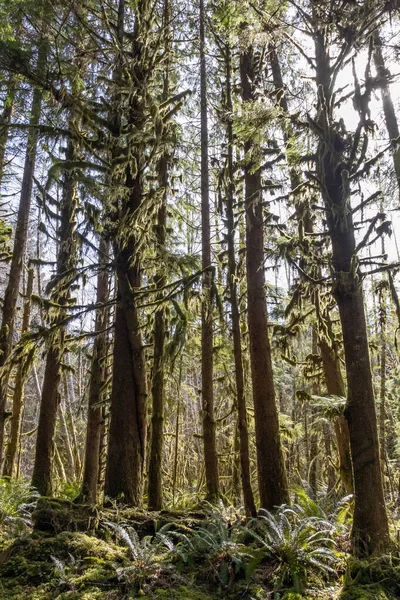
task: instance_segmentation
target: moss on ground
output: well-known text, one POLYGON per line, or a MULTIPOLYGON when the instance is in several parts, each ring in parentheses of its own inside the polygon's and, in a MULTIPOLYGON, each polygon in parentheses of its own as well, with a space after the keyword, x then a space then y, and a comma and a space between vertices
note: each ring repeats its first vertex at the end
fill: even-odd
MULTIPOLYGON (((110 529, 99 526, 101 522, 126 523, 134 527, 140 537, 151 535, 167 522, 171 528, 188 531, 204 520, 205 514, 156 513, 118 508, 98 509, 93 507, 76 505, 67 500, 60 501, 44 498, 39 501, 35 517, 35 529, 32 534, 20 538, 0 552, 0 600, 127 600, 131 599, 154 600, 251 600, 263 600, 267 597, 282 600, 395 600, 400 598, 400 559, 390 555, 363 561, 350 560, 347 566, 344 589, 339 591, 339 574, 336 586, 324 589, 322 580, 312 581, 315 588, 302 596, 289 589, 282 589, 274 595, 271 591, 274 569, 266 569, 266 565, 260 565, 251 578, 236 577, 225 586, 211 573, 212 567, 206 562, 202 565, 191 563, 180 569, 178 565, 163 565, 163 556, 157 556, 149 571, 144 564, 143 575, 136 576, 137 567, 128 549, 112 542, 110 529)), ((217 559, 213 565, 214 570, 219 564, 217 559)), ((249 557, 253 551, 249 548, 249 557)))
POLYGON ((339 596, 339 600, 394 600, 398 599, 398 596, 394 595, 389 592, 385 591, 379 584, 369 584, 371 585, 357 586, 352 586, 343 590, 339 596))
POLYGON ((364 560, 350 559, 347 567, 344 588, 340 595, 339 600, 395 600, 400 598, 400 559, 392 555, 385 555, 364 560))
POLYGON ((35 531, 45 532, 55 535, 66 531, 95 533, 101 537, 103 534, 100 524, 108 521, 127 524, 135 528, 140 538, 154 535, 163 525, 168 524, 171 530, 188 527, 192 528, 203 522, 206 517, 206 512, 196 512, 190 513, 162 511, 158 512, 151 512, 122 506, 118 507, 101 507, 75 503, 70 500, 40 497, 33 515, 33 525, 35 531))
POLYGON ((35 533, 26 538, 18 540, 0 555, 0 600, 10 599, 39 600, 78 598, 107 598, 106 592, 110 600, 119 597, 113 588, 118 587, 116 568, 129 564, 126 550, 112 543, 81 533, 64 532, 56 536, 35 533))

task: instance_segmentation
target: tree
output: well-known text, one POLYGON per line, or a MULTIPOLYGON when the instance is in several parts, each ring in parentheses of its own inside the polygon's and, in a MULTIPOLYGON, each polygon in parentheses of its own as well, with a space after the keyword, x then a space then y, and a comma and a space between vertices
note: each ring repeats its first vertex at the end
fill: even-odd
MULTIPOLYGON (((244 143, 244 166, 246 223, 246 264, 248 319, 250 354, 255 420, 258 473, 260 500, 261 507, 270 510, 277 506, 289 501, 287 481, 281 446, 277 406, 276 406, 270 342, 269 338, 264 267, 264 241, 261 169, 257 162, 256 149, 249 137, 244 143)), ((240 71, 242 92, 243 110, 249 110, 256 101, 255 88, 255 69, 252 46, 247 46, 240 58, 240 71)))
POLYGON ((209 170, 208 141, 208 129, 207 80, 205 46, 205 22, 206 16, 204 0, 200 0, 200 77, 201 123, 201 210, 202 232, 202 267, 203 271, 202 288, 202 317, 201 340, 202 356, 201 360, 202 370, 202 404, 203 426, 203 439, 207 494, 208 501, 216 502, 219 497, 219 483, 214 414, 213 369, 213 328, 212 305, 212 272, 210 230, 209 170))
MULTIPOLYGON (((357 167, 354 155, 357 151, 361 130, 368 128, 366 108, 360 108, 360 122, 352 142, 352 152, 347 156, 334 111, 334 68, 330 51, 331 35, 324 13, 313 3, 313 18, 315 51, 316 83, 318 92, 316 128, 318 140, 316 172, 321 186, 321 194, 325 205, 327 224, 332 246, 333 292, 338 305, 343 337, 348 390, 346 412, 349 429, 354 478, 355 504, 352 536, 354 551, 358 554, 370 554, 386 546, 389 534, 380 467, 378 435, 365 315, 362 282, 354 230, 353 213, 350 208, 350 177, 355 178, 357 167)), ((346 42, 342 46, 343 61, 350 49, 346 42)))
POLYGON ((95 332, 96 336, 93 346, 89 387, 88 416, 86 430, 85 454, 81 492, 81 498, 90 503, 96 503, 98 498, 98 486, 100 462, 100 452, 104 411, 103 405, 104 399, 104 387, 106 383, 107 365, 107 355, 109 344, 107 329, 109 318, 109 311, 107 304, 109 297, 109 274, 107 270, 110 256, 108 241, 104 238, 104 234, 100 234, 99 255, 99 271, 97 279, 97 290, 96 303, 98 307, 96 314, 95 332))
MULTIPOLYGON (((40 409, 32 483, 41 495, 50 496, 52 492, 52 468, 53 450, 57 413, 59 407, 62 360, 64 355, 66 344, 66 330, 65 321, 67 314, 67 309, 73 301, 71 294, 72 287, 77 277, 77 254, 78 244, 76 234, 78 200, 76 169, 65 170, 60 216, 59 243, 56 272, 49 286, 52 309, 51 320, 47 343, 46 363, 40 409)), ((79 158, 79 149, 75 141, 70 139, 66 154, 66 165, 73 165, 79 158)), ((74 116, 70 118, 70 132, 77 126, 74 116)))
MULTIPOLYGON (((151 441, 149 457, 148 480, 148 506, 150 510, 162 510, 162 464, 164 412, 165 378, 165 346, 166 328, 164 310, 164 306, 161 304, 154 317, 154 352, 152 382, 152 406, 151 429, 151 441)), ((156 251, 161 261, 165 252, 167 219, 167 199, 169 186, 170 148, 166 146, 157 166, 159 186, 161 190, 161 201, 157 216, 156 233, 156 251)), ((169 55, 172 51, 171 46, 171 9, 169 0, 164 0, 163 23, 165 40, 164 49, 167 56, 164 69, 163 80, 162 102, 167 102, 170 95, 170 59, 169 55)), ((155 278, 156 287, 162 290, 166 284, 165 266, 161 266, 155 278)), ((157 299, 162 303, 163 298, 161 292, 157 299)))
MULTIPOLYGON (((24 165, 22 185, 10 269, 8 276, 8 281, 4 296, 0 334, 0 368, 4 366, 11 353, 13 339, 15 315, 19 292, 28 232, 29 217, 38 138, 38 127, 41 111, 43 93, 41 87, 36 87, 33 92, 27 143, 24 165)), ((4 433, 8 387, 7 375, 3 374, 0 380, 0 464, 2 460, 4 440, 4 433)), ((38 42, 38 53, 36 71, 39 78, 43 75, 46 65, 48 50, 48 41, 46 35, 46 25, 43 23, 41 36, 38 42)))

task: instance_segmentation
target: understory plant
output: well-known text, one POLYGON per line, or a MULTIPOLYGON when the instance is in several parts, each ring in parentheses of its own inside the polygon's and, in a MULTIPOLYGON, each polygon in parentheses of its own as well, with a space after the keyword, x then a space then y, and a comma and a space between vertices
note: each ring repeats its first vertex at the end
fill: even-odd
POLYGON ((225 589, 230 588, 239 579, 247 579, 255 567, 254 556, 246 546, 238 541, 238 536, 241 530, 237 523, 237 515, 223 509, 217 511, 214 506, 214 512, 210 513, 205 523, 192 531, 174 531, 169 534, 175 541, 173 552, 176 562, 182 567, 202 564, 202 572, 207 578, 220 585, 225 589))
POLYGON ((167 560, 174 546, 172 541, 169 537, 165 535, 163 527, 154 537, 148 536, 140 538, 136 530, 128 524, 124 523, 118 524, 110 522, 105 522, 104 527, 115 534, 117 539, 120 541, 128 548, 132 562, 130 565, 116 568, 116 572, 118 579, 128 587, 140 591, 143 589, 143 585, 151 580, 156 579, 167 564, 167 560))
POLYGON ((299 505, 290 506, 282 505, 274 514, 260 508, 258 517, 251 520, 246 528, 247 532, 253 537, 259 547, 259 551, 269 560, 273 561, 275 568, 274 577, 276 586, 280 589, 285 586, 292 587, 296 593, 302 593, 305 589, 312 574, 317 575, 336 574, 335 568, 338 562, 338 555, 335 551, 335 543, 332 538, 334 527, 328 520, 315 516, 309 516, 304 508, 299 505))
POLYGON ((15 480, 3 477, 0 481, 0 529, 9 536, 15 536, 20 535, 28 530, 32 526, 31 518, 39 494, 25 481, 20 479, 15 480))

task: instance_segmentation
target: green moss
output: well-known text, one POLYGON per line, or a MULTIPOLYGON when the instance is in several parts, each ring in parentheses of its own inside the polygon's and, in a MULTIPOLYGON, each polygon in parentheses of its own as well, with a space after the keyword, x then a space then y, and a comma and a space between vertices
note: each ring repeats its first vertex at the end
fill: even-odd
POLYGON ((283 595, 282 600, 311 600, 313 599, 309 596, 305 596, 296 592, 288 591, 283 595))
POLYGON ((121 594, 116 574, 116 567, 128 565, 127 550, 112 543, 81 533, 64 532, 56 536, 35 533, 28 538, 16 542, 10 547, 4 560, 0 567, 0 600, 56 600, 91 599, 121 598, 121 594))
POLYGON ((339 600, 396 600, 398 597, 390 593, 391 592, 387 593, 379 584, 374 584, 366 586, 353 586, 347 589, 343 590, 339 597, 339 600))
POLYGON ((375 585, 379 585, 386 593, 391 594, 396 598, 400 598, 400 559, 391 555, 385 555, 378 557, 374 557, 367 560, 360 560, 350 559, 347 566, 345 582, 345 589, 351 590, 354 587, 362 588, 364 585, 368 590, 368 586, 375 585))
POLYGON ((81 531, 95 531, 99 525, 99 512, 96 507, 85 505, 78 505, 68 500, 42 497, 38 500, 36 508, 32 516, 35 530, 55 534, 65 531, 70 531, 74 532, 81 531))
POLYGON ((155 597, 158 600, 215 600, 216 597, 215 594, 210 594, 205 593, 197 588, 184 586, 182 586, 170 588, 171 589, 155 589, 153 596, 141 596, 142 600, 154 600, 155 597))

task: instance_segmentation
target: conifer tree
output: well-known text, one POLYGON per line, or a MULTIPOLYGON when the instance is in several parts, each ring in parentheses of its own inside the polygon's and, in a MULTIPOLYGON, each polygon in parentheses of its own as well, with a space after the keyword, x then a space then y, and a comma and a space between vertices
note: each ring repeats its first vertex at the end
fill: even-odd
MULTIPOLYGON (((257 150, 248 137, 244 144, 244 166, 246 223, 246 264, 248 321, 256 439, 259 490, 261 507, 270 510, 279 505, 289 501, 288 486, 281 445, 277 407, 276 405, 270 341, 269 337, 264 265, 264 221, 262 197, 262 178, 260 166, 257 162, 257 150)), ((250 110, 256 101, 255 82, 255 68, 254 51, 252 45, 247 45, 240 58, 240 70, 243 110, 250 110)))

